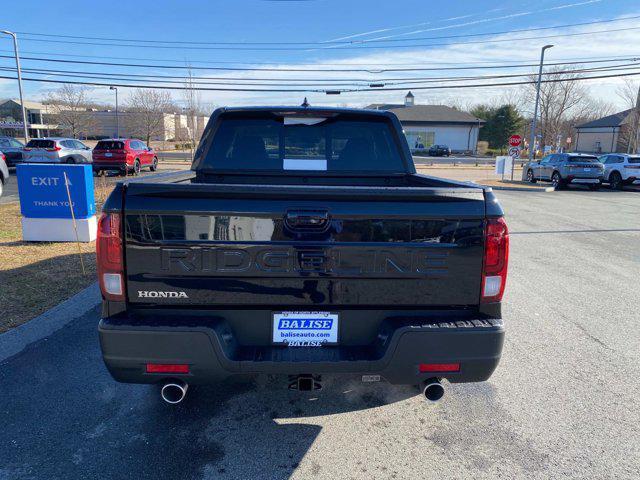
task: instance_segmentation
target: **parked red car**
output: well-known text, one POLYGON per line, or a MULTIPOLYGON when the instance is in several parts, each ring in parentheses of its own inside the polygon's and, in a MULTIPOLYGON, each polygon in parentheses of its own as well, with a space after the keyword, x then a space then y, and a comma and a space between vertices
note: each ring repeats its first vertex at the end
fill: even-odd
POLYGON ((99 141, 93 150, 93 168, 94 172, 111 171, 116 170, 120 171, 122 175, 126 175, 131 172, 136 176, 142 168, 149 168, 150 171, 156 171, 158 163, 158 159, 154 150, 146 145, 143 141, 135 139, 107 139, 99 141))

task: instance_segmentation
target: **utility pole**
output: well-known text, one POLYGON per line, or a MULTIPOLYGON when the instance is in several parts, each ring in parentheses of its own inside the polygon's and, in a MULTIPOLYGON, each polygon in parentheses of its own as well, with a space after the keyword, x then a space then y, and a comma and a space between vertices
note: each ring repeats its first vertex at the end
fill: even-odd
POLYGON ((529 148, 529 161, 533 161, 535 150, 535 142, 536 128, 538 108, 539 102, 541 83, 541 75, 542 77, 545 50, 553 47, 555 45, 546 45, 542 47, 541 54, 537 84, 536 98, 535 103, 534 113, 532 121, 531 134, 531 138, 529 148))
POLYGON ((119 131, 119 122, 118 101, 118 91, 117 87, 113 86, 109 86, 110 90, 115 90, 115 104, 116 124, 116 138, 120 138, 119 131))
POLYGON ((16 66, 19 90, 19 94, 21 106, 23 121, 23 132, 25 143, 28 143, 29 139, 27 123, 27 119, 26 110, 24 105, 22 81, 18 47, 17 36, 14 32, 4 30, 0 30, 0 34, 1 33, 12 36, 14 48, 16 66))
POLYGON ((640 85, 638 91, 636 100, 634 126, 629 138, 628 144, 627 153, 633 154, 638 153, 640 149, 638 148, 640 139, 640 85))

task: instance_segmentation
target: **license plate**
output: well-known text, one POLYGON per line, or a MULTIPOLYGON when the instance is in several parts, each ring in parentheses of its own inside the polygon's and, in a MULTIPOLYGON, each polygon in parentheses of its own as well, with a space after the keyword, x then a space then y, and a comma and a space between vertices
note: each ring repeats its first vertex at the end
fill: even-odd
POLYGON ((317 347, 325 345, 334 345, 338 343, 338 333, 339 319, 337 313, 321 312, 280 312, 273 314, 273 331, 272 340, 274 344, 303 347, 317 347))
POLYGON ((105 153, 105 157, 112 157, 112 153, 105 153))
POLYGON ((591 168, 584 168, 585 173, 586 172, 590 172, 591 170, 591 168))

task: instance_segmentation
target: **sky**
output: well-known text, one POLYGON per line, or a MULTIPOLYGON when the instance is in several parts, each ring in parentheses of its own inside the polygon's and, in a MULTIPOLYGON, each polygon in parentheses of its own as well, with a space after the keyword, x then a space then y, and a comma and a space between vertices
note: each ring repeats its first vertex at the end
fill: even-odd
MULTIPOLYGON (((138 83, 182 86, 187 65, 198 81, 224 83, 221 88, 296 88, 274 86, 295 80, 311 89, 366 89, 333 95, 322 92, 256 92, 208 91, 199 93, 206 106, 300 104, 305 95, 312 105, 339 105, 362 106, 376 102, 401 103, 406 91, 412 90, 418 103, 469 105, 500 100, 513 94, 518 86, 446 89, 419 89, 423 86, 444 85, 437 78, 516 74, 529 74, 537 70, 534 66, 513 68, 514 64, 538 64, 541 47, 548 43, 556 45, 546 53, 545 63, 607 59, 613 63, 583 63, 581 68, 619 64, 625 73, 640 72, 640 17, 640 3, 636 0, 542 0, 530 1, 446 0, 397 1, 325 0, 261 0, 191 1, 148 0, 100 2, 61 0, 10 2, 3 6, 0 28, 18 32, 24 78, 97 82, 107 85, 87 88, 88 97, 98 102, 113 103, 115 97, 107 84, 132 85, 133 81, 115 80, 140 75, 138 83), (146 66, 127 66, 80 64, 72 61, 124 63, 146 66), (398 91, 372 90, 366 86, 373 82, 398 91), (436 68, 441 70, 387 71, 410 68, 436 68), (110 75, 113 80, 86 78, 110 75), (365 71, 327 72, 328 69, 365 71), (28 69, 50 70, 36 74, 28 69), (35 59, 61 60, 65 62, 49 62, 35 59), (61 76, 60 70, 72 72, 61 76), (490 65, 502 68, 482 68, 490 65)), ((589 80, 585 84, 594 98, 624 107, 615 92, 622 78, 589 80)), ((0 35, 0 54, 11 58, 0 58, 0 76, 14 76, 11 39, 0 35)), ((25 81, 25 97, 39 100, 61 84, 25 81)), ((16 80, 0 79, 0 98, 15 98, 18 94, 16 80)), ((523 78, 461 80, 447 85, 515 81, 523 78)), ((126 101, 131 86, 118 87, 122 103, 126 101)), ((182 91, 170 91, 177 104, 184 103, 182 91)))

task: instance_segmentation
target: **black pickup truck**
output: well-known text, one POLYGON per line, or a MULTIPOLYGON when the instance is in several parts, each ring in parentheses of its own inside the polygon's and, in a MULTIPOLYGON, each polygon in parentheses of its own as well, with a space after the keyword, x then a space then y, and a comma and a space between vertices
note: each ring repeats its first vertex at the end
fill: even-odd
POLYGON ((500 360, 504 334, 500 307, 506 280, 509 240, 502 210, 491 189, 417 174, 399 121, 391 112, 350 109, 297 107, 225 108, 215 110, 200 141, 191 170, 120 182, 106 201, 99 223, 97 244, 99 281, 104 301, 99 332, 104 361, 114 379, 124 382, 161 384, 163 399, 174 404, 183 399, 189 385, 218 382, 232 375, 288 374, 290 388, 305 390, 320 388, 322 374, 358 374, 366 382, 422 385, 424 396, 433 401, 443 396, 442 378, 452 382, 474 382, 488 380, 500 360))

